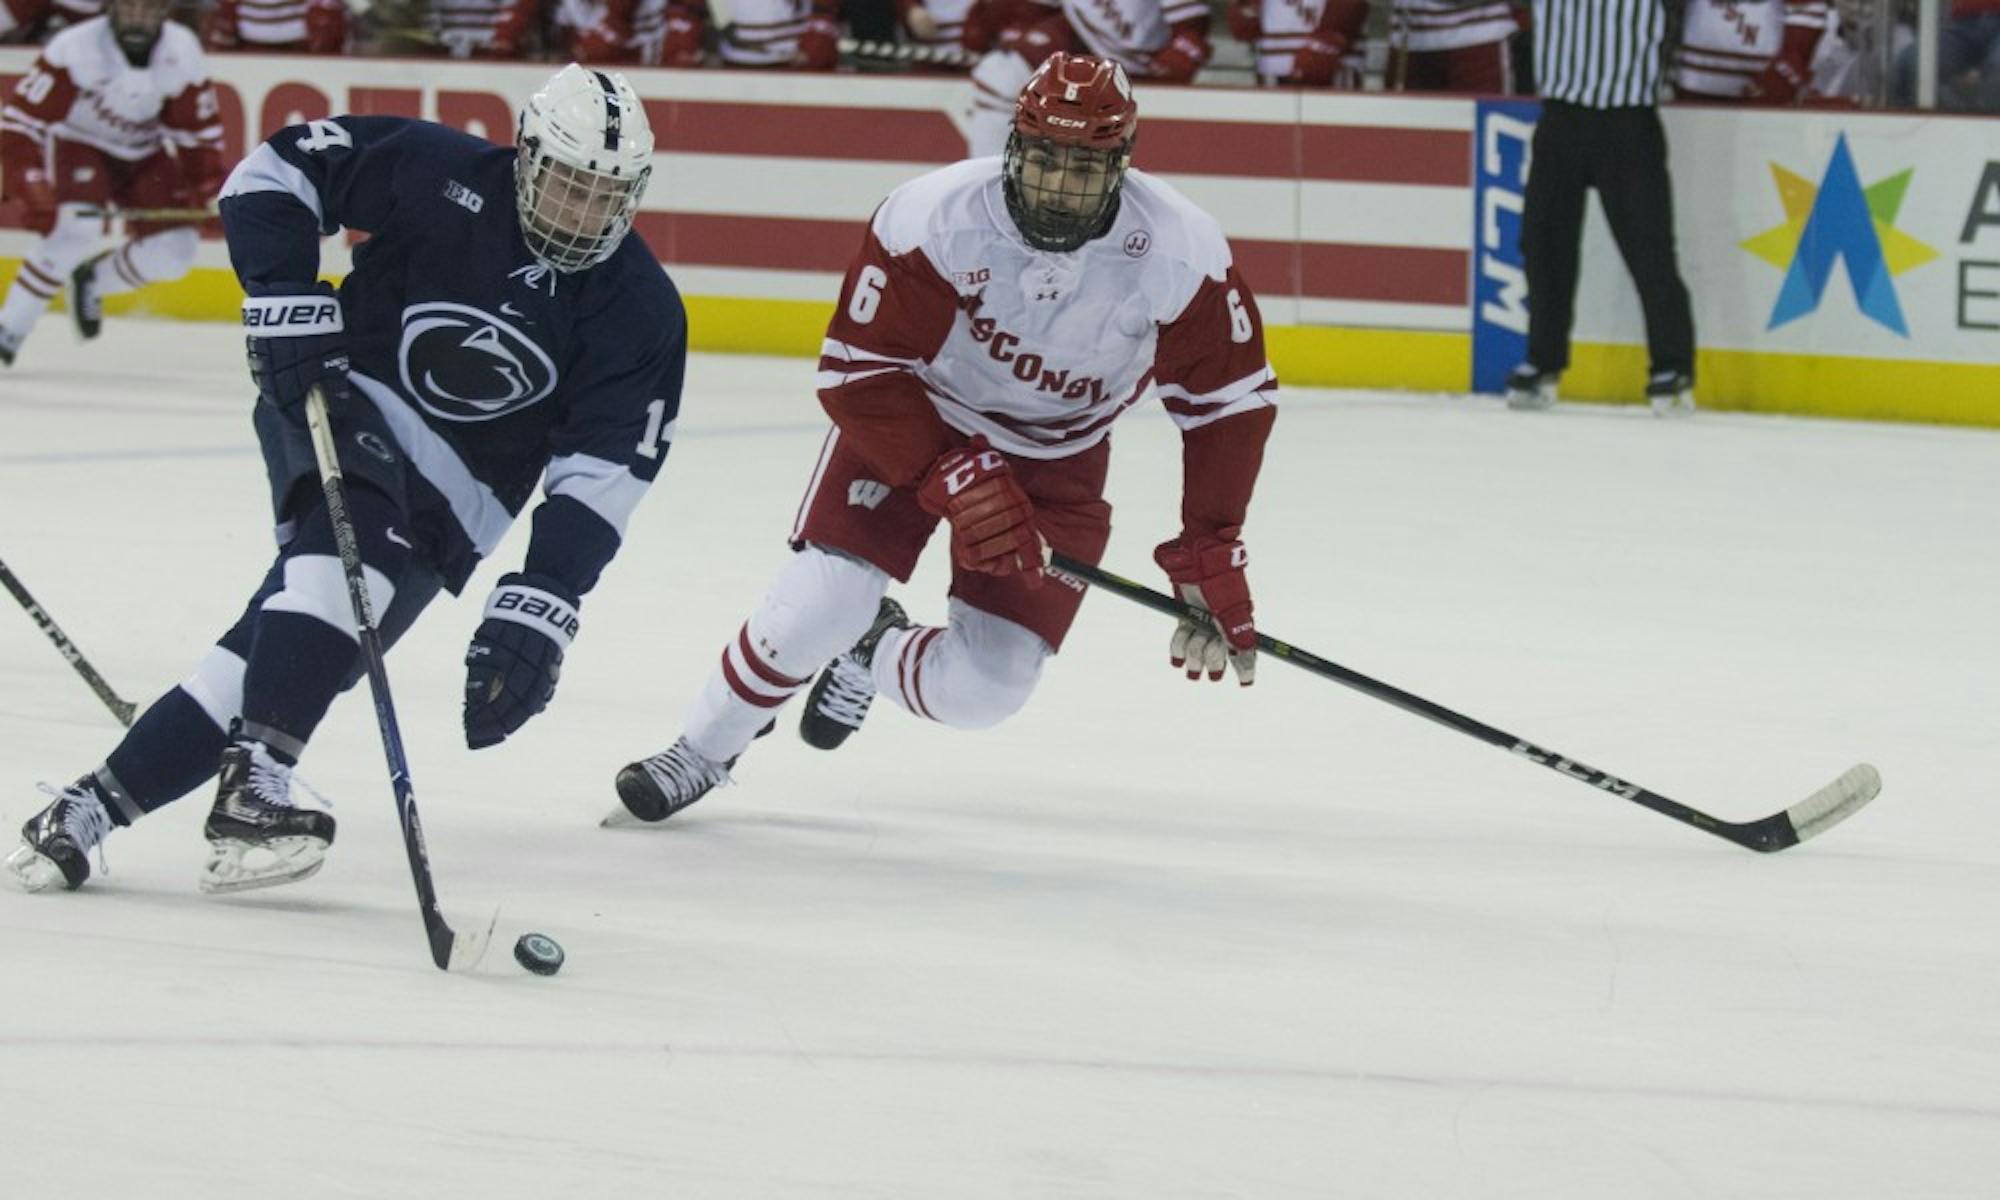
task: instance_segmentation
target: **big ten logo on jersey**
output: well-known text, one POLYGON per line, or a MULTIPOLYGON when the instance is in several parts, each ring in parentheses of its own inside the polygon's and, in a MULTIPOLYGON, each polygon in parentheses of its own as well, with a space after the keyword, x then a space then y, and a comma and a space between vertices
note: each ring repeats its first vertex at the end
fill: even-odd
POLYGON ((982 287, 990 282, 992 274, 990 267, 982 267, 969 271, 956 271, 951 274, 956 288, 968 290, 982 287))
POLYGON ((1103 400, 1105 393, 1104 381, 1098 377, 1072 373, 1070 369, 1048 367, 1043 353, 1021 349, 1022 337, 999 328, 996 321, 989 317, 973 317, 968 324, 968 330, 974 342, 986 346, 988 356, 995 362, 1010 365, 1011 374, 1023 383, 1032 384, 1037 392, 1059 395, 1068 400, 1088 399, 1092 405, 1103 400))
POLYGON ((555 390, 558 369, 541 346, 506 320, 471 306, 447 301, 433 301, 409 305, 404 312, 398 365, 406 394, 435 416, 456 422, 475 422, 499 418, 537 403, 555 390))
POLYGON ((444 186, 444 194, 445 198, 475 214, 481 213, 485 201, 482 196, 457 180, 448 179, 444 186))
POLYGON ((1526 269, 1520 247, 1521 216, 1530 161, 1530 145, 1540 108, 1535 101, 1480 100, 1476 112, 1475 194, 1473 239, 1477 254, 1473 299, 1473 391, 1495 393, 1502 391, 1508 372, 1526 358, 1528 321, 1526 269))

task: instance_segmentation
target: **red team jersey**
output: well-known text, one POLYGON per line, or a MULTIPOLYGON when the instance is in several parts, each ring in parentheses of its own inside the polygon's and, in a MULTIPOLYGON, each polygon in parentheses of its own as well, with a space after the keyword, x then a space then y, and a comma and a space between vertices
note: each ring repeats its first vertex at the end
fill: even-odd
MULTIPOLYGON (((1229 247, 1216 222, 1164 183, 1136 169, 1127 174, 1114 222, 1106 233, 1067 255, 1034 251, 1019 239, 1006 210, 997 162, 975 158, 928 174, 896 190, 879 208, 848 276, 825 343, 819 374, 820 397, 843 431, 893 486, 914 482, 943 450, 976 433, 1007 454, 1044 461, 1078 455, 1102 443, 1117 417, 1143 399, 1157 396, 1185 434, 1272 404, 1275 388, 1255 299, 1232 263, 1229 247)), ((1230 468, 1212 472, 1213 495, 1187 498, 1203 524, 1240 524, 1256 463, 1245 480, 1230 468)), ((1254 439, 1260 448, 1267 425, 1259 421, 1254 439)))
POLYGON ((25 165, 47 156, 52 138, 84 144, 117 159, 136 163, 170 144, 180 153, 220 153, 222 141, 219 108, 196 35, 181 24, 166 21, 146 67, 132 67, 111 32, 108 17, 97 17, 67 29, 52 38, 8 99, 0 119, 0 151, 12 165, 25 165))

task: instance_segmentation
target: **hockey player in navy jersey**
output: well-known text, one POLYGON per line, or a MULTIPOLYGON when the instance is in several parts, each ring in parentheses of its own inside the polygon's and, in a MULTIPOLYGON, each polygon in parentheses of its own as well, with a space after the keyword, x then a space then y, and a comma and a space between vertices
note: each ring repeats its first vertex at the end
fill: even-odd
POLYGON ((429 122, 386 117, 337 117, 283 130, 249 154, 224 186, 220 212, 242 287, 250 365, 259 393, 254 419, 272 488, 281 549, 247 608, 186 680, 151 705, 102 764, 77 779, 24 827, 24 844, 6 864, 28 890, 80 886, 89 876, 88 854, 113 826, 125 826, 221 775, 205 831, 212 848, 200 881, 204 891, 231 891, 297 880, 317 870, 335 833, 330 814, 293 804, 290 773, 336 693, 358 676, 358 639, 304 420, 304 397, 316 386, 327 394, 368 584, 386 643, 394 643, 440 588, 457 593, 542 482, 524 565, 499 579, 465 657, 464 736, 474 749, 498 744, 548 704, 577 624, 578 603, 617 551, 628 519, 663 462, 677 414, 685 364, 685 316, 678 293, 631 226, 650 172, 653 141, 643 106, 623 77, 569 65, 532 97, 521 115, 517 148, 502 148, 429 122), (369 232, 340 290, 316 281, 319 239, 344 228, 369 232))

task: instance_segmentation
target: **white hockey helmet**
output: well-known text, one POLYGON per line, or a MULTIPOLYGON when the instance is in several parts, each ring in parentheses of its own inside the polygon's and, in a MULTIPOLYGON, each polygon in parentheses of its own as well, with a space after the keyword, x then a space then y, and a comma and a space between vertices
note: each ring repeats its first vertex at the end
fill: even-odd
POLYGON ((572 64, 563 68, 530 97, 520 114, 517 133, 516 194, 518 214, 526 244, 540 262, 563 273, 583 270, 609 258, 631 227, 650 174, 654 140, 643 104, 624 76, 572 64))

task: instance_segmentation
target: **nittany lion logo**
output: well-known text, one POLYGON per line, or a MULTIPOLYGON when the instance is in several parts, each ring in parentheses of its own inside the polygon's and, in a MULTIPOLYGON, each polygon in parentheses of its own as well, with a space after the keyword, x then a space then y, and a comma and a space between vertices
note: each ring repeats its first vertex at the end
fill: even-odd
POLYGON ((550 395, 556 383, 557 369, 544 351, 511 324, 479 308, 439 300, 406 307, 398 360, 404 389, 429 412, 448 421, 473 422, 494 419, 530 406, 550 395))

